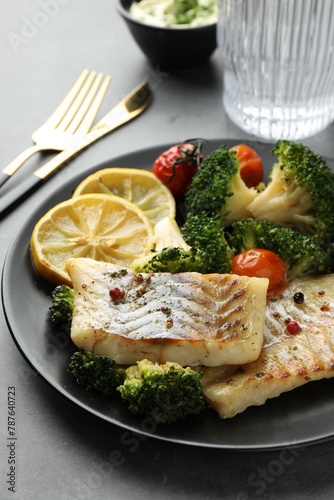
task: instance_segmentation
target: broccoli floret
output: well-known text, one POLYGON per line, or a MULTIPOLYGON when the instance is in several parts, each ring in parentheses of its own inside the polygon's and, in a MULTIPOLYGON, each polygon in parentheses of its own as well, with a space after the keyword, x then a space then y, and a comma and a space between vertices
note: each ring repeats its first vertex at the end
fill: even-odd
POLYGON ((74 297, 74 290, 67 285, 63 284, 56 287, 52 292, 52 303, 50 307, 51 318, 51 322, 58 328, 66 333, 68 333, 70 329, 72 318, 73 307, 74 297))
POLYGON ((153 238, 154 244, 154 250, 158 252, 165 248, 170 247, 176 247, 181 248, 185 250, 189 250, 190 246, 186 243, 184 239, 181 231, 175 219, 170 217, 166 217, 155 224, 154 229, 154 234, 153 238))
POLYGON ((182 228, 182 232, 187 243, 200 252, 205 265, 206 273, 217 273, 224 274, 231 272, 231 252, 225 237, 225 229, 221 226, 220 215, 210 216, 204 212, 200 214, 189 214, 182 228))
POLYGON ((129 409, 132 413, 153 417, 158 423, 171 423, 190 415, 198 414, 204 410, 206 406, 202 393, 202 387, 200 381, 202 374, 188 367, 184 368, 180 364, 169 362, 161 365, 147 360, 138 361, 136 365, 131 366, 126 369, 116 364, 114 360, 104 355, 100 355, 81 349, 72 355, 68 368, 79 384, 83 385, 88 390, 95 390, 107 396, 113 395, 118 391, 121 395, 123 401, 127 403, 129 409))
POLYGON ((149 255, 135 259, 130 267, 137 272, 167 272, 174 273, 179 272, 180 267, 184 268, 186 264, 182 264, 180 259, 192 261, 195 259, 186 252, 190 250, 190 246, 185 242, 180 229, 175 219, 169 217, 165 217, 154 226, 154 238, 153 236, 154 247, 149 255))
POLYGON ((193 272, 197 272, 203 274, 217 272, 223 273, 230 271, 230 267, 229 250, 224 235, 224 231, 219 222, 204 215, 200 216, 189 216, 189 220, 185 227, 185 233, 191 242, 191 246, 184 240, 183 235, 174 219, 166 218, 159 222, 154 229, 155 248, 150 255, 137 259, 136 258, 130 267, 137 272, 168 272, 172 273, 193 272))
POLYGON ((161 272, 177 273, 190 272, 196 272, 204 274, 208 272, 208 266, 204 254, 194 247, 187 250, 177 247, 167 247, 158 252, 146 263, 141 268, 138 264, 135 268, 135 272, 152 272, 156 273, 161 272))
POLYGON ((273 150, 273 154, 278 156, 278 162, 273 165, 267 186, 254 200, 248 207, 254 218, 266 220, 296 229, 303 234, 313 236, 320 242, 328 243, 334 240, 334 174, 323 158, 311 151, 307 146, 285 140, 279 140, 273 150))
POLYGON ((122 384, 125 378, 125 370, 117 365, 115 361, 107 356, 103 355, 99 355, 92 352, 81 349, 73 354, 68 367, 69 371, 73 374, 79 384, 83 385, 88 391, 93 389, 106 395, 114 394, 117 387, 122 384))
POLYGON ((288 279, 291 280, 302 276, 326 273, 330 272, 330 258, 329 253, 312 238, 296 231, 278 224, 271 223, 267 221, 247 218, 240 221, 235 222, 230 228, 226 235, 227 240, 235 255, 245 250, 256 248, 263 248, 275 252, 286 264, 288 279))
POLYGON ((239 170, 240 164, 234 151, 230 151, 226 146, 222 146, 205 157, 198 169, 185 195, 185 204, 187 214, 193 214, 197 215, 203 213, 212 216, 219 216, 221 225, 226 226, 237 220, 250 215, 249 211, 247 207, 254 199, 258 193, 255 188, 248 188, 242 179, 239 170))
POLYGON ((202 374, 188 367, 183 367, 176 363, 168 362, 162 365, 146 360, 137 361, 137 364, 126 369, 125 373, 126 377, 123 384, 116 389, 121 393, 122 398, 127 404, 130 411, 134 414, 142 415, 153 418, 156 422, 165 424, 174 422, 189 415, 195 415, 200 413, 205 409, 206 405, 202 393, 202 389, 200 381, 202 374))

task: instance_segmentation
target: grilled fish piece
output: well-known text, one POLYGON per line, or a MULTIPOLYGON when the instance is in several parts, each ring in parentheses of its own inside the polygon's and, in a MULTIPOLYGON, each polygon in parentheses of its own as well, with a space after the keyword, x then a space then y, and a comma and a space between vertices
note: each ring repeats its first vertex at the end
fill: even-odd
POLYGON ((266 310, 264 334, 264 344, 258 359, 247 365, 205 368, 202 381, 204 397, 219 414, 220 418, 230 418, 251 406, 264 404, 268 398, 272 398, 312 381, 334 377, 334 275, 300 278, 292 282, 282 296, 269 302, 266 310), (294 336, 288 333, 287 325, 291 320, 298 323, 300 330, 294 336), (304 295, 294 296, 297 292, 304 295))
POLYGON ((172 361, 184 365, 196 365, 215 366, 226 364, 251 362, 259 356, 263 340, 264 316, 268 283, 267 278, 252 278, 230 275, 187 273, 173 274, 167 273, 141 274, 111 264, 87 259, 69 259, 66 268, 72 280, 75 293, 71 338, 78 347, 111 357, 119 364, 133 364, 144 358, 161 363, 172 361))

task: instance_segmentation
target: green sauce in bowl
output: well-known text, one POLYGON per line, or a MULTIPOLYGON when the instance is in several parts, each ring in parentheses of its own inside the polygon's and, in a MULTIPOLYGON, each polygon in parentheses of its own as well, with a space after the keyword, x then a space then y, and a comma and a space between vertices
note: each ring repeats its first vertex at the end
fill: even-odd
POLYGON ((182 28, 202 26, 217 23, 217 0, 142 0, 138 2, 133 2, 130 8, 129 13, 136 19, 147 24, 164 27, 182 28))

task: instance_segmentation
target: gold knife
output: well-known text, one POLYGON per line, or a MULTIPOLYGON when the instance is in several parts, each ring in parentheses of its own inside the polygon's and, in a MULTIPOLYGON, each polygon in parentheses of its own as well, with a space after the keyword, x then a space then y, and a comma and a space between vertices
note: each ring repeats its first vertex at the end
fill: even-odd
POLYGON ((9 192, 4 196, 0 196, 0 219, 5 215, 21 201, 40 186, 73 157, 79 152, 100 138, 133 119, 144 111, 148 106, 152 99, 152 93, 146 81, 139 85, 124 98, 114 107, 86 134, 82 136, 82 140, 75 148, 63 151, 58 154, 51 160, 38 169, 29 177, 9 192))

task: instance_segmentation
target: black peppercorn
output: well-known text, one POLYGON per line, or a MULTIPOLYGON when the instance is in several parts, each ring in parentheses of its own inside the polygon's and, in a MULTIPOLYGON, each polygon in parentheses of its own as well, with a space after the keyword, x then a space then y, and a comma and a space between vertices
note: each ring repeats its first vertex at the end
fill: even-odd
POLYGON ((295 293, 293 298, 295 303, 300 304, 302 304, 304 301, 304 294, 302 292, 298 292, 296 293, 295 293))

